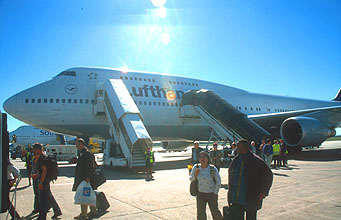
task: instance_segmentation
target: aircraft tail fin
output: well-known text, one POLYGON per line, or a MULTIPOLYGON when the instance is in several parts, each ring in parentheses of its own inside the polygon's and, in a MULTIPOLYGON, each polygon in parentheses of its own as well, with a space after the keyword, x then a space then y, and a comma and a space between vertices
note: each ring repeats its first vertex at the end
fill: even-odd
POLYGON ((335 101, 341 102, 341 89, 340 89, 337 94, 335 98, 332 100, 335 101))

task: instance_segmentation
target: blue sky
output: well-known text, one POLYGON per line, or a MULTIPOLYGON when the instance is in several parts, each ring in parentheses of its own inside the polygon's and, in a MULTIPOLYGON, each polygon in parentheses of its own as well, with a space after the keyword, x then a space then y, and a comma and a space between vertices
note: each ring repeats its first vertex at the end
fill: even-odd
MULTIPOLYGON (((341 86, 341 12, 341 1, 323 0, 316 1, 290 0, 257 1, 169 0, 164 4, 165 9, 161 10, 148 0, 101 0, 95 1, 83 0, 33 1, 0 0, 0 79, 2 83, 0 90, 1 112, 3 102, 13 94, 49 79, 68 68, 78 66, 120 67, 125 65, 131 69, 167 73, 197 78, 241 88, 253 92, 326 100, 332 100, 341 86)), ((14 130, 23 123, 9 117, 9 131, 14 130)))

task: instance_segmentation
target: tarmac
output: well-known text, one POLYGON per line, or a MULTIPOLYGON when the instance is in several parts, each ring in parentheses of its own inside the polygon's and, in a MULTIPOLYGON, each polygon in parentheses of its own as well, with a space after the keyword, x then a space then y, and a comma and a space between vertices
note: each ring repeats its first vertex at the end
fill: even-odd
MULTIPOLYGON (((327 141, 319 148, 305 150, 299 155, 291 156, 288 167, 277 169, 272 169, 274 176, 274 181, 268 197, 264 199, 263 207, 258 213, 258 219, 275 220, 282 220, 341 219, 341 141, 327 141)), ((144 173, 133 173, 126 169, 108 168, 104 169, 108 181, 103 185, 98 190, 104 192, 111 206, 107 211, 91 219, 138 220, 196 220, 196 199, 189 194, 189 174, 187 168, 190 151, 185 152, 165 153, 160 152, 156 153, 155 180, 151 181, 146 181, 144 173)), ((60 175, 55 183, 51 183, 51 189, 63 212, 61 219, 71 219, 80 213, 80 206, 74 204, 74 192, 71 191, 75 166, 65 163, 60 163, 60 175)), ((29 215, 33 209, 33 187, 28 185, 28 178, 23 178, 18 187, 16 208, 23 219, 36 219, 37 215, 29 215)), ((227 178, 228 168, 222 168, 220 172, 222 179, 222 187, 219 193, 219 206, 220 210, 227 205, 227 178)), ((11 161, 26 175, 24 164, 21 159, 11 161)), ((207 206, 207 219, 213 219, 207 206)), ((1 220, 6 219, 6 214, 2 213, 0 216, 1 220)), ((48 214, 48 220, 53 214, 52 209, 48 214)))

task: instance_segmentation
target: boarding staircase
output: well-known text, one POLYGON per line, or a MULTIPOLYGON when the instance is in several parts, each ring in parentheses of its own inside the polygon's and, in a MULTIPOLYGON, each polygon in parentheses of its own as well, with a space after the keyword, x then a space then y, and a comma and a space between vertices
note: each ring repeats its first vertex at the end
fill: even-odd
POLYGON ((107 140, 106 149, 104 155, 104 163, 107 165, 126 166, 130 168, 142 167, 145 166, 145 157, 144 153, 152 144, 152 140, 143 123, 143 119, 141 114, 125 85, 121 79, 110 79, 102 83, 97 86, 96 97, 96 103, 94 106, 94 114, 97 115, 105 114, 109 125, 109 132, 112 139, 107 140), (124 160, 115 157, 109 152, 113 151, 112 147, 117 147, 124 156, 124 160), (117 161, 126 161, 126 164, 122 165, 123 164, 117 161))
POLYGON ((185 93, 182 97, 182 106, 180 110, 180 117, 184 118, 197 116, 206 121, 212 129, 210 140, 214 137, 214 138, 222 140, 225 144, 228 141, 232 142, 240 140, 244 138, 249 140, 253 140, 259 143, 264 138, 270 137, 270 134, 257 124, 225 100, 223 99, 213 92, 208 90, 192 90, 185 93))

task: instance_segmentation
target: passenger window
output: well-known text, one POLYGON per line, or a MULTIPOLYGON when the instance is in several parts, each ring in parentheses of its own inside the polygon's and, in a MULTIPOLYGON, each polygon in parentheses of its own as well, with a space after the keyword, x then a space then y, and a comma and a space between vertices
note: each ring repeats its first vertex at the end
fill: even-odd
POLYGON ((35 99, 31 99, 31 103, 35 103, 35 99))
POLYGON ((29 99, 25 99, 25 103, 29 103, 29 99))
POLYGON ((123 77, 121 75, 120 78, 121 79, 123 80, 123 77))
POLYGON ((79 102, 81 105, 83 103, 83 99, 80 99, 79 102))
POLYGON ((125 77, 126 80, 128 80, 128 77, 125 77))
POLYGON ((181 85, 184 85, 183 81, 182 83, 181 81, 181 85))
POLYGON ((152 82, 150 81, 152 80, 148 79, 149 82, 152 82))
POLYGON ((149 105, 152 105, 152 103, 153 102, 149 101, 149 105))
POLYGON ((50 99, 50 103, 53 103, 55 101, 52 99, 50 99))
POLYGON ((153 102, 154 107, 156 104, 156 102, 153 102))
POLYGON ((137 77, 135 77, 134 80, 137 81, 137 77))
POLYGON ((148 102, 144 101, 144 105, 147 105, 147 103, 148 102))
POLYGON ((62 99, 62 103, 65 103, 67 101, 64 99, 62 99))
POLYGON ((185 85, 187 85, 187 82, 185 82, 185 85))
POLYGON ((44 99, 44 103, 47 103, 47 99, 44 99))
POLYGON ((68 99, 68 103, 71 104, 72 102, 72 100, 70 99, 68 99))
POLYGON ((175 106, 178 107, 178 103, 175 103, 175 106))
POLYGON ((158 102, 158 106, 161 106, 161 104, 162 103, 158 102))
POLYGON ((147 81, 145 77, 143 80, 146 81, 147 81))
POLYGON ((140 79, 139 77, 139 81, 142 81, 141 77, 140 79))
POLYGON ((171 106, 174 106, 174 103, 171 103, 171 106))
POLYGON ((93 99, 91 99, 91 104, 95 104, 95 100, 93 99))
POLYGON ((162 102, 162 105, 165 106, 165 102, 162 102))
POLYGON ((128 78, 131 80, 133 80, 133 78, 131 77, 128 78))
POLYGON ((37 102, 40 103, 41 103, 41 99, 38 99, 37 102))
POLYGON ((74 99, 74 103, 76 104, 77 103, 77 99, 74 99))
POLYGON ((56 99, 56 103, 59 103, 60 99, 56 99))
POLYGON ((139 101, 139 105, 142 105, 142 101, 139 101))
POLYGON ((86 104, 89 104, 89 100, 87 98, 85 101, 86 104))
POLYGON ((170 84, 172 84, 172 81, 169 81, 170 84))

